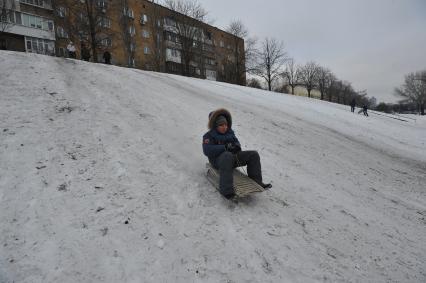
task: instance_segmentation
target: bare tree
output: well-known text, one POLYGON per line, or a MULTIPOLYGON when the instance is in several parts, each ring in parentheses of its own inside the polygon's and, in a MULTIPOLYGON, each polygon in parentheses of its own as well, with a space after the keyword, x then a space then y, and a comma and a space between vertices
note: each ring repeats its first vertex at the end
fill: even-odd
POLYGON ((336 103, 341 104, 342 98, 343 95, 342 95, 344 87, 344 82, 341 80, 337 80, 335 86, 335 96, 337 99, 336 103))
POLYGON ((328 97, 328 101, 332 102, 333 101, 340 103, 340 98, 342 86, 342 81, 337 78, 336 76, 332 75, 331 74, 330 83, 326 91, 328 97))
POLYGON ((92 53, 94 62, 98 62, 98 49, 102 49, 106 47, 111 47, 112 41, 118 34, 111 29, 111 19, 107 16, 109 15, 108 10, 112 11, 113 10, 121 7, 121 3, 117 3, 116 1, 102 1, 94 0, 76 1, 72 3, 68 0, 57 0, 53 1, 54 10, 55 9, 63 8, 66 12, 68 18, 61 23, 65 25, 63 28, 71 38, 80 40, 90 46, 92 53))
POLYGON ((13 18, 13 14, 15 7, 15 1, 13 0, 0 0, 0 32, 6 32, 6 30, 10 28, 14 23, 13 18))
POLYGON ((262 86, 260 82, 256 78, 252 78, 247 80, 247 86, 250 87, 260 89, 262 89, 262 86))
MULTIPOLYGON (((163 18, 161 14, 161 6, 157 5, 153 5, 153 8, 150 19, 146 19, 147 20, 147 24, 151 29, 154 42, 154 50, 147 56, 147 60, 150 66, 152 66, 154 70, 159 72, 164 71, 164 67, 165 57, 164 51, 163 29, 162 24, 163 26, 163 18)), ((141 18, 141 21, 144 21, 145 19, 141 18)))
POLYGON ((333 97, 334 91, 334 87, 336 83, 337 79, 337 78, 332 72, 329 77, 329 84, 328 84, 325 92, 327 95, 328 101, 331 102, 333 97))
POLYGON ((119 24, 121 31, 119 34, 124 45, 124 48, 128 58, 128 67, 134 67, 135 54, 136 44, 134 38, 135 34, 134 29, 135 29, 134 24, 134 16, 133 12, 129 7, 129 0, 119 0, 119 11, 123 11, 119 15, 119 24))
POLYGON ((354 92, 353 88, 351 83, 347 81, 342 81, 341 96, 342 100, 341 103, 345 105, 347 105, 351 96, 354 92))
POLYGON ((326 92, 330 85, 332 81, 333 76, 331 72, 328 68, 323 67, 319 67, 317 76, 318 82, 318 89, 320 92, 321 97, 319 98, 322 100, 324 100, 326 93, 326 92))
POLYGON ((297 67, 293 58, 290 58, 286 63, 286 68, 282 75, 285 80, 286 85, 290 86, 291 88, 291 92, 294 96, 294 91, 295 87, 299 84, 299 77, 300 73, 297 67))
POLYGON ((411 101, 417 104, 418 110, 421 115, 425 115, 426 93, 426 70, 422 70, 414 73, 409 73, 405 78, 404 84, 400 87, 395 89, 395 93, 400 96, 404 97, 406 101, 411 101))
POLYGON ((165 0, 164 3, 167 8, 183 15, 175 18, 175 29, 178 36, 181 47, 181 56, 183 65, 182 74, 186 76, 191 76, 191 61, 194 61, 195 55, 199 49, 199 45, 202 44, 202 40, 203 32, 200 26, 199 22, 205 22, 207 15, 207 13, 200 3, 195 0, 165 0))
POLYGON ((282 67, 287 60, 288 59, 287 54, 284 50, 284 44, 274 39, 266 38, 265 39, 262 44, 262 48, 258 54, 258 62, 255 74, 263 78, 266 82, 268 86, 268 90, 271 91, 272 89, 272 85, 276 79, 278 79, 282 72, 282 67))
MULTIPOLYGON (((0 0, 0 35, 6 33, 15 23, 14 19, 15 1, 13 0, 0 0)), ((3 44, 5 45, 4 48, 7 48, 7 44, 6 39, 3 44)))
POLYGON ((231 70, 231 77, 233 77, 233 81, 238 84, 243 85, 245 84, 244 77, 247 72, 252 72, 254 68, 255 63, 256 47, 256 38, 250 37, 247 29, 243 23, 239 20, 233 20, 230 24, 226 30, 230 33, 234 35, 233 50, 234 52, 235 62, 233 62, 231 70), (244 50, 240 44, 240 39, 244 39, 244 50))
POLYGON ((319 67, 315 62, 311 61, 300 67, 300 80, 301 84, 305 87, 308 92, 308 97, 311 97, 311 92, 318 84, 318 77, 319 67))

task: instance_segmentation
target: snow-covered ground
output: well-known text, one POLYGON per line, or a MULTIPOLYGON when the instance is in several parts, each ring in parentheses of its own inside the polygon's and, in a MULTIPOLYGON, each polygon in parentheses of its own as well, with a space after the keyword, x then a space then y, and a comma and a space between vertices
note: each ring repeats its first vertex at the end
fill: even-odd
POLYGON ((0 282, 426 282, 426 122, 402 121, 371 113, 369 118, 351 113, 349 107, 306 98, 279 94, 216 82, 38 55, 1 51, 0 59, 0 282), (206 130, 208 112, 223 106, 233 113, 234 129, 244 149, 256 149, 260 152, 265 181, 272 181, 273 189, 235 204, 221 197, 205 178, 205 159, 201 149, 202 136, 206 130))

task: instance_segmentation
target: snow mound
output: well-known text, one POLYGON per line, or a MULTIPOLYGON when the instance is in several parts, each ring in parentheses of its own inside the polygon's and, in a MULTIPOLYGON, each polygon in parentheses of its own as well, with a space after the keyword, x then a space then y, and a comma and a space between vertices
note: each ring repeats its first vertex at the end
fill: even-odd
POLYGON ((348 107, 302 97, 279 94, 222 83, 38 55, 0 51, 0 222, 0 282, 337 282, 426 282, 426 201, 424 185, 426 180, 426 124, 407 119, 394 119, 372 113, 367 117, 351 113, 348 107), (254 149, 260 152, 265 181, 272 181, 273 189, 235 204, 223 199, 206 180, 201 140, 206 128, 208 112, 223 106, 233 114, 234 128, 244 149, 254 149))

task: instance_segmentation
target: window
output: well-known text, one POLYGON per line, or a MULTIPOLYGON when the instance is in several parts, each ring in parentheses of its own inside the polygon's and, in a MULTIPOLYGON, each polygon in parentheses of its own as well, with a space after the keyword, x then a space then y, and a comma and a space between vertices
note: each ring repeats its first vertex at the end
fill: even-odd
POLYGON ((100 44, 105 47, 111 47, 112 45, 112 40, 109 38, 105 38, 101 40, 100 44))
POLYGON ((131 36, 134 36, 135 34, 135 27, 133 26, 129 26, 129 30, 128 31, 131 36))
POLYGON ((88 26, 89 22, 89 19, 83 12, 79 12, 81 13, 78 13, 78 20, 81 22, 78 24, 84 23, 82 24, 87 24, 88 26))
POLYGON ((136 50, 136 45, 133 41, 131 44, 130 42, 129 49, 132 53, 133 52, 136 50))
POLYGON ((29 52, 39 53, 44 54, 48 54, 53 55, 54 53, 54 42, 52 41, 47 40, 38 38, 30 37, 25 37, 26 45, 26 51, 29 52))
POLYGON ((48 2, 49 1, 37 0, 20 0, 21 4, 22 3, 38 6, 43 7, 44 2, 48 2))
POLYGON ((150 36, 149 31, 148 31, 144 29, 142 32, 142 36, 145 38, 149 38, 150 36))
POLYGON ((166 50, 167 54, 168 55, 174 57, 179 57, 179 59, 181 55, 179 50, 173 49, 169 49, 169 48, 166 50))
POLYGON ((224 48, 223 47, 225 46, 223 41, 221 39, 220 43, 220 47, 224 48))
POLYGON ((36 27, 36 17, 31 15, 28 15, 29 19, 29 26, 32 27, 36 27))
POLYGON ((64 7, 60 6, 61 7, 58 7, 57 11, 57 15, 62 18, 64 18, 66 14, 66 11, 64 7))
POLYGON ((176 25, 176 23, 173 19, 166 17, 164 20, 166 26, 170 26, 175 27, 176 25))
POLYGON ((150 54, 150 48, 146 46, 144 48, 144 54, 150 54))
POLYGON ((22 14, 17 12, 15 15, 18 17, 19 14, 19 20, 17 20, 18 23, 18 21, 25 26, 30 27, 47 30, 53 31, 53 21, 40 17, 27 14, 22 14))
POLYGON ((159 32, 158 31, 156 37, 157 45, 160 46, 161 42, 161 33, 159 32))
POLYGON ((88 43, 89 39, 89 36, 87 32, 85 31, 80 30, 79 32, 78 30, 78 36, 79 34, 80 41, 87 41, 88 43))
POLYGON ((42 18, 38 17, 35 17, 35 24, 37 28, 42 29, 42 18))
POLYGON ((111 20, 109 18, 102 16, 99 18, 98 19, 98 26, 105 28, 110 28, 111 26, 111 20))
POLYGON ((28 26, 30 25, 29 22, 29 16, 26 14, 22 14, 23 24, 24 26, 28 26))
POLYGON ((214 65, 215 65, 215 59, 211 58, 205 58, 205 64, 214 65))
POLYGON ((48 21, 46 20, 42 20, 41 25, 42 23, 42 29, 45 30, 49 30, 49 28, 48 21))
POLYGON ((143 25, 147 23, 148 21, 148 16, 146 14, 142 14, 140 19, 140 23, 143 25))
POLYGON ((97 0, 97 4, 98 8, 101 8, 106 9, 107 7, 107 1, 105 0, 97 0))
POLYGON ((21 14, 20 12, 15 12, 15 23, 19 25, 23 24, 22 23, 22 19, 21 14))
POLYGON ((68 35, 66 31, 60 26, 58 26, 57 29, 57 36, 60 38, 68 38, 68 35))
POLYGON ((124 15, 130 18, 134 18, 134 14, 132 9, 127 7, 124 7, 123 10, 123 15, 124 15))

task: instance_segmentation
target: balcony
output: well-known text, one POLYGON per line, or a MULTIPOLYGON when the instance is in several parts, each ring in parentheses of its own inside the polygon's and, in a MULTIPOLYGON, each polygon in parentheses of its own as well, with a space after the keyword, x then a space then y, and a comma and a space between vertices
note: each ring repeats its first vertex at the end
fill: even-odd
POLYGON ((166 62, 174 62, 180 64, 181 64, 181 57, 180 52, 176 50, 166 49, 166 62))
POLYGON ((170 40, 165 40, 164 42, 166 47, 176 49, 182 49, 182 48, 181 44, 170 40))
POLYGON ((19 3, 40 8, 47 9, 47 10, 51 10, 53 9, 51 3, 51 1, 47 0, 20 0, 19 3))

